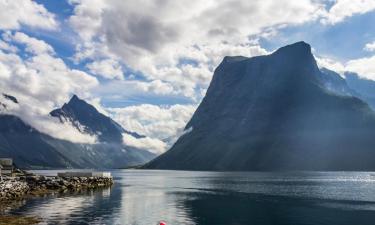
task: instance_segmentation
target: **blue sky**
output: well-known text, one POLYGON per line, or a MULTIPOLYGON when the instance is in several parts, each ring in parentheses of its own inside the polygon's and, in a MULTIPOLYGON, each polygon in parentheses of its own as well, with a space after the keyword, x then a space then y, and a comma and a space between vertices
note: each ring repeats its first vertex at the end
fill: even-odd
POLYGON ((54 0, 20 0, 0 3, 0 75, 2 90, 16 96, 28 104, 18 113, 38 127, 36 115, 47 114, 52 109, 60 106, 75 94, 90 102, 103 112, 114 117, 129 130, 144 134, 159 140, 175 135, 180 132, 203 97, 211 79, 214 70, 225 55, 243 55, 248 57, 270 53, 279 47, 302 40, 310 43, 319 65, 332 69, 340 73, 349 70, 369 79, 375 79, 375 1, 371 0, 354 1, 346 0, 302 0, 298 1, 280 0, 258 0, 254 1, 236 0, 203 1, 197 0, 166 1, 138 0, 54 0))
POLYGON ((373 23, 375 22, 375 13, 371 12, 360 15, 352 16, 351 18, 344 21, 333 26, 327 26, 323 25, 317 21, 297 26, 288 27, 280 30, 276 36, 269 40, 261 40, 261 45, 270 50, 277 48, 283 45, 301 40, 309 43, 315 50, 318 54, 328 56, 343 62, 347 61, 347 60, 359 58, 374 54, 363 49, 366 44, 374 41, 375 31, 373 23))

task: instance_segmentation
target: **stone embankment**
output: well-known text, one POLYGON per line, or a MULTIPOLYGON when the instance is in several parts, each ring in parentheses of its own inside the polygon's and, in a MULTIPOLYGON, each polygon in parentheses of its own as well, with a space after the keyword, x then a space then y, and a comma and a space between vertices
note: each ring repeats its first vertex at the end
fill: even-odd
POLYGON ((0 201, 4 201, 23 198, 28 195, 36 195, 48 193, 53 192, 57 192, 74 191, 88 189, 94 189, 102 187, 110 187, 113 183, 113 177, 48 177, 29 174, 24 176, 10 177, 3 177, 3 181, 0 181, 0 201))
POLYGON ((26 182, 20 181, 16 179, 12 179, 4 178, 2 179, 4 180, 0 181, 0 200, 8 200, 20 198, 26 194, 29 190, 30 189, 26 182))

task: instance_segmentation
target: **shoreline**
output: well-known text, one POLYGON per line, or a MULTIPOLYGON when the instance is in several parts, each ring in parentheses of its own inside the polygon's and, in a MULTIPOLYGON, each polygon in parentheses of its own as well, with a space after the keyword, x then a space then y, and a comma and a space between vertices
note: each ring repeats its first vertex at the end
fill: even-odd
POLYGON ((42 219, 36 216, 29 216, 15 215, 7 213, 8 209, 18 202, 28 199, 43 197, 47 195, 77 193, 96 190, 104 188, 108 188, 112 186, 114 182, 112 177, 83 177, 71 176, 67 177, 55 176, 46 176, 38 175, 22 171, 22 172, 13 177, 3 177, 0 181, 0 225, 27 224, 37 224, 43 221, 42 219))
POLYGON ((25 198, 29 196, 35 196, 52 193, 62 193, 70 191, 87 190, 91 190, 95 189, 108 187, 112 186, 114 182, 112 177, 69 177, 49 176, 33 175, 20 176, 12 177, 3 177, 3 181, 0 181, 0 203, 6 201, 19 200, 25 198))

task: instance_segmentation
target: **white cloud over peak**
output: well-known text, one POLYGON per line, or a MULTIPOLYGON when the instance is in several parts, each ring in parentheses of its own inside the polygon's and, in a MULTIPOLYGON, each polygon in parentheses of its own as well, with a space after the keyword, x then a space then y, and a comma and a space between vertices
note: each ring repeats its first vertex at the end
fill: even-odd
POLYGON ((130 106, 122 108, 109 108, 108 110, 113 116, 113 118, 127 129, 138 133, 143 134, 152 138, 166 139, 176 134, 178 130, 183 129, 186 124, 191 117, 195 110, 197 106, 195 105, 183 105, 179 104, 168 106, 162 106, 147 104, 141 104, 143 105, 130 106))
POLYGON ((330 70, 334 71, 342 75, 346 70, 346 68, 344 64, 340 62, 327 57, 315 56, 314 56, 316 60, 319 67, 322 68, 326 68, 330 70))
POLYGON ((141 138, 136 138, 131 135, 125 134, 124 132, 123 137, 123 141, 126 145, 140 149, 146 150, 156 154, 158 154, 162 153, 167 150, 167 144, 164 142, 158 139, 154 139, 149 137, 141 138))
POLYGON ((21 50, 11 51, 0 50, 0 71, 1 77, 0 88, 3 92, 14 96, 19 100, 20 104, 9 109, 9 113, 17 115, 27 123, 40 131, 51 135, 55 137, 77 142, 87 142, 92 143, 95 141, 95 137, 83 134, 69 124, 62 124, 48 115, 52 109, 60 106, 67 101, 72 93, 75 93, 82 96, 88 96, 90 89, 98 85, 97 79, 82 71, 69 68, 61 58, 55 57, 53 47, 41 40, 29 36, 20 32, 7 32, 2 36, 3 42, 10 46, 14 43, 24 46, 25 51, 30 52, 25 56, 21 56, 16 53, 21 50))
POLYGON ((51 30, 53 29, 57 29, 58 23, 55 19, 55 15, 51 13, 42 5, 30 0, 0 0, 0 29, 19 29, 23 25, 38 28, 51 30))
POLYGON ((346 63, 346 70, 351 72, 355 72, 359 74, 359 75, 368 79, 375 80, 375 55, 374 55, 370 57, 367 57, 351 60, 346 63))
POLYGON ((332 70, 342 75, 343 77, 344 72, 353 72, 358 74, 358 75, 367 79, 375 80, 375 54, 374 56, 359 58, 350 60, 346 62, 340 62, 329 58, 321 57, 316 57, 317 62, 319 66, 320 67, 324 67, 328 69, 332 70))
MULTIPOLYGON (((109 108, 108 110, 112 117, 124 127, 128 130, 142 134, 154 140, 158 140, 165 144, 164 150, 172 145, 183 132, 184 127, 196 109, 197 105, 181 105, 179 104, 167 106, 162 106, 147 104, 142 104, 142 105, 123 107, 125 108, 109 108)), ((151 141, 147 139, 139 139, 136 141, 149 143, 151 141)))

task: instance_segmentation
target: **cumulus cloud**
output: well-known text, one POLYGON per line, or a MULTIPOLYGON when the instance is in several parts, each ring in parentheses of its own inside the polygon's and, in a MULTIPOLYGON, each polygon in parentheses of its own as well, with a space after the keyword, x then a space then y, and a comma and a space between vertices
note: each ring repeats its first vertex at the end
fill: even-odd
POLYGON ((367 57, 350 60, 346 62, 340 62, 329 58, 323 57, 316 57, 319 67, 324 67, 334 71, 337 72, 343 76, 345 72, 354 72, 358 74, 360 76, 368 79, 375 80, 375 56, 369 56, 371 57, 367 57))
POLYGON ((51 13, 42 5, 30 0, 19 0, 15 1, 11 0, 0 0, 0 29, 17 29, 24 25, 32 27, 51 30, 51 29, 55 29, 59 26, 56 20, 55 21, 55 16, 51 13))
POLYGON ((106 82, 94 88, 93 88, 92 92, 96 95, 107 100, 117 101, 125 101, 129 99, 134 97, 139 98, 158 98, 166 96, 168 97, 175 96, 179 96, 178 92, 175 92, 172 85, 168 83, 159 80, 155 80, 150 82, 146 81, 131 79, 133 80, 115 80, 106 82))
POLYGON ((1 50, 14 53, 18 51, 17 47, 14 46, 8 43, 3 41, 4 40, 0 40, 0 50, 1 50))
POLYGON ((52 47, 44 41, 33 38, 25 34, 20 32, 16 32, 12 37, 10 34, 11 33, 7 33, 3 36, 5 39, 14 41, 14 42, 22 44, 26 46, 25 49, 26 51, 35 55, 44 54, 44 53, 49 54, 54 54, 54 51, 52 47))
POLYGON ((326 68, 330 70, 334 71, 342 75, 343 75, 347 68, 346 68, 344 64, 338 61, 334 60, 330 58, 325 57, 315 56, 315 58, 319 67, 322 68, 326 68))
POLYGON ((98 75, 108 79, 117 79, 122 80, 123 78, 123 74, 121 65, 116 61, 112 59, 103 59, 105 60, 95 61, 86 65, 90 72, 96 75, 98 75))
POLYGON ((328 12, 326 12, 324 17, 322 20, 323 23, 330 24, 335 24, 341 22, 348 17, 350 17, 357 14, 364 14, 371 11, 375 10, 375 1, 371 0, 360 0, 356 1, 350 0, 336 0, 334 5, 330 8, 328 12))
POLYGON ((142 138, 136 138, 131 135, 125 134, 124 132, 123 137, 123 141, 125 145, 126 145, 140 149, 146 150, 154 153, 157 154, 164 153, 162 152, 166 151, 167 145, 162 141, 148 137, 142 138))
POLYGON ((359 75, 368 79, 375 80, 375 54, 374 56, 361 58, 348 61, 346 64, 346 70, 351 72, 355 72, 359 74, 359 75))
POLYGON ((69 0, 69 3, 75 6, 74 9, 74 14, 69 19, 69 21, 78 32, 78 33, 83 39, 87 41, 94 37, 98 30, 102 24, 102 14, 104 10, 109 6, 105 1, 101 0, 69 0))
POLYGON ((77 142, 83 142, 94 143, 95 137, 80 133, 69 124, 62 124, 48 115, 51 110, 60 106, 67 101, 72 93, 76 93, 82 96, 88 96, 90 89, 98 85, 97 79, 82 71, 69 68, 61 58, 55 57, 53 47, 41 40, 29 36, 20 32, 5 32, 2 38, 5 43, 10 46, 14 43, 24 46, 24 50, 31 54, 21 57, 16 53, 19 51, 10 51, 0 50, 0 73, 1 78, 0 89, 4 92, 13 95, 19 100, 20 104, 15 107, 9 108, 9 113, 17 115, 26 122, 42 132, 49 134, 55 137, 77 142))
POLYGON ((179 104, 168 106, 162 106, 147 104, 141 104, 143 105, 130 106, 122 108, 108 108, 109 112, 113 115, 113 118, 125 127, 130 130, 153 138, 164 139, 168 138, 174 135, 178 130, 183 129, 186 124, 191 117, 195 110, 197 106, 195 105, 183 105, 179 104))
POLYGON ((147 136, 153 139, 156 139, 164 143, 166 147, 170 147, 174 142, 178 136, 182 134, 186 124, 196 109, 197 105, 183 105, 179 104, 167 106, 162 106, 147 104, 142 104, 142 105, 123 107, 125 108, 109 108, 108 110, 114 119, 127 129, 147 136))
POLYGON ((371 43, 367 43, 364 48, 364 50, 369 51, 370 52, 375 51, 375 41, 371 43))

